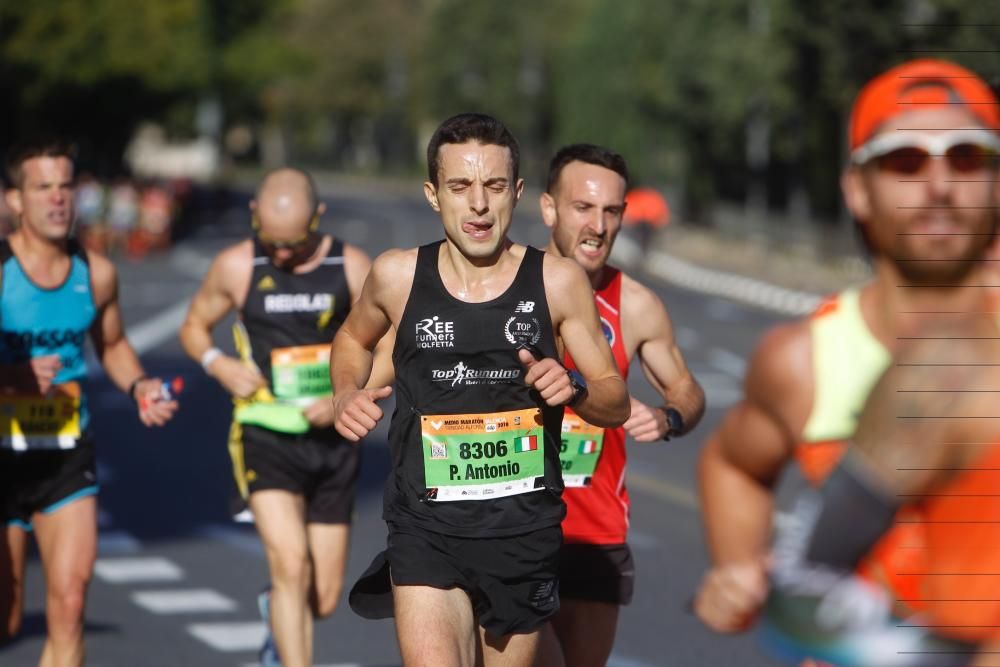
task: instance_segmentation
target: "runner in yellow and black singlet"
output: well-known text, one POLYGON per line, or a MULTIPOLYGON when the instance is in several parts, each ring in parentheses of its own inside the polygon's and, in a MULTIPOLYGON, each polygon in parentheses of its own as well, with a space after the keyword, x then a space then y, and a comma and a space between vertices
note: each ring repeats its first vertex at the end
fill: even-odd
POLYGON ((254 236, 220 252, 192 303, 180 336, 186 351, 232 394, 235 408, 229 443, 237 484, 248 501, 268 556, 273 588, 259 595, 259 607, 275 638, 267 638, 259 656, 264 667, 276 665, 305 665, 311 663, 313 617, 332 614, 342 587, 360 450, 334 432, 329 373, 329 344, 361 289, 370 264, 365 253, 318 231, 319 218, 325 210, 307 173, 283 168, 265 177, 250 208, 254 236), (234 329, 238 357, 227 356, 212 343, 211 329, 233 309, 240 314, 234 329))

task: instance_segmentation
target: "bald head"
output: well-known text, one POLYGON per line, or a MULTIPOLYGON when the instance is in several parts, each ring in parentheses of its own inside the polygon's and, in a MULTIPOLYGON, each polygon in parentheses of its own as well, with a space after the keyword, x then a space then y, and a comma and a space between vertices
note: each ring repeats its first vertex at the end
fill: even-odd
POLYGON ((271 236, 280 237, 300 235, 306 230, 314 214, 322 213, 322 204, 318 202, 315 186, 309 174, 297 169, 283 168, 271 172, 266 175, 258 188, 254 201, 251 205, 257 216, 262 230, 271 236))

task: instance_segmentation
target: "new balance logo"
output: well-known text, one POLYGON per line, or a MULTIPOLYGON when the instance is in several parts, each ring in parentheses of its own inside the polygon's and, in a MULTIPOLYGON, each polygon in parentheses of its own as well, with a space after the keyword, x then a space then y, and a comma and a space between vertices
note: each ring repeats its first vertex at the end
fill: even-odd
POLYGON ((532 313, 534 309, 535 305, 535 301, 519 301, 519 302, 515 309, 514 313, 532 313))

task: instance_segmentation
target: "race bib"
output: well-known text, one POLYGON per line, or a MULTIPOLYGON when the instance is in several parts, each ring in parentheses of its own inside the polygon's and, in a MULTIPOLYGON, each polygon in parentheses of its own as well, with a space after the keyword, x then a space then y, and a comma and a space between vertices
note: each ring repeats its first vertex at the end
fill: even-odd
POLYGON ((560 452, 560 461, 565 487, 586 487, 591 485, 591 481, 597 466, 603 446, 604 429, 590 424, 567 408, 563 416, 560 452))
POLYGON ((10 394, 0 394, 0 447, 21 451, 32 449, 70 449, 76 446, 81 434, 80 421, 80 407, 81 387, 76 381, 53 386, 48 395, 10 394))
POLYGON ((332 395, 332 390, 329 372, 329 344, 291 347, 274 349, 271 353, 272 381, 274 395, 280 401, 302 404, 311 403, 315 398, 332 395))
POLYGON ((438 501, 483 500, 527 493, 544 488, 544 429, 540 410, 536 408, 485 414, 429 415, 420 417, 425 478, 429 499, 438 501))

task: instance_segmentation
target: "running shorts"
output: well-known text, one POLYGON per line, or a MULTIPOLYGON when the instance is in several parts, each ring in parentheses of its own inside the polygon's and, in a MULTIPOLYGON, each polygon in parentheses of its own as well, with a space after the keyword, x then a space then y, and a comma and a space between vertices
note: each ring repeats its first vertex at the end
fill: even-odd
POLYGON ((445 535, 390 523, 386 551, 380 553, 352 589, 349 598, 352 609, 364 618, 387 618, 392 616, 392 586, 417 585, 445 589, 460 588, 468 594, 479 624, 494 636, 501 637, 515 633, 530 633, 543 626, 559 609, 559 585, 556 573, 556 562, 562 539, 561 528, 557 525, 520 535, 492 538, 470 538, 445 535))
POLYGON ((360 465, 360 446, 342 438, 331 430, 330 435, 313 431, 299 435, 285 434, 245 424, 242 428, 243 471, 249 493, 265 490, 284 490, 304 497, 306 502, 306 519, 308 523, 337 524, 350 523, 353 510, 356 483, 360 465))

